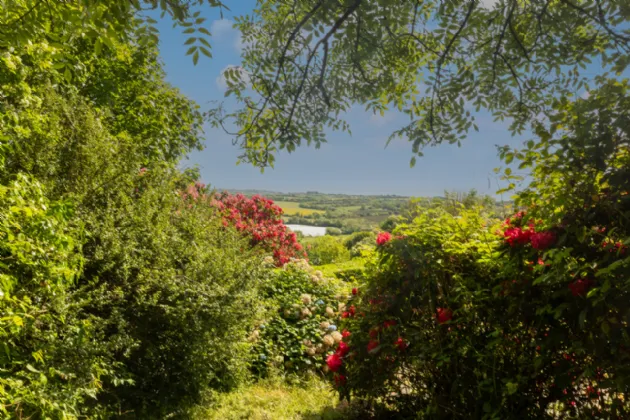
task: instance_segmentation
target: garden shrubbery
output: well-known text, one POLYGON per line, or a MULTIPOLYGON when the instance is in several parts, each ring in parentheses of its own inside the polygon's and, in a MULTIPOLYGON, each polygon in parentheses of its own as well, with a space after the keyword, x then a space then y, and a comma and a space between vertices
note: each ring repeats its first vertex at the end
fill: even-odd
POLYGON ((325 235, 313 239, 306 247, 307 254, 310 262, 314 265, 322 265, 334 263, 340 263, 350 259, 350 253, 341 240, 333 236, 325 235))
POLYGON ((250 340, 255 343, 254 347, 255 361, 253 368, 258 375, 265 376, 270 373, 297 373, 302 375, 308 372, 321 373, 322 366, 321 361, 325 353, 341 341, 341 331, 337 325, 345 308, 345 303, 350 290, 333 278, 326 278, 321 271, 313 269, 305 260, 296 260, 277 270, 261 289, 261 298, 266 309, 265 317, 251 333, 250 340))
MULTIPOLYGON (((288 244, 292 237, 264 248, 256 246, 252 233, 226 223, 225 216, 212 204, 188 195, 192 191, 212 197, 212 191, 196 183, 197 173, 177 170, 180 159, 190 150, 201 146, 201 117, 192 103, 164 82, 155 48, 120 45, 93 58, 91 45, 79 40, 69 48, 80 64, 72 82, 49 68, 58 49, 42 42, 5 52, 0 59, 0 160, 0 232, 2 236, 0 274, 0 410, 8 417, 55 418, 100 417, 159 418, 186 413, 205 389, 228 390, 248 375, 251 350, 246 338, 260 312, 258 289, 270 271, 262 265, 263 256, 288 244)), ((244 214, 241 220, 244 224, 254 215, 244 214)))
MULTIPOLYGON (((463 207, 456 213, 439 207, 423 210, 408 224, 398 226, 393 235, 384 233, 377 237, 379 256, 369 268, 368 279, 351 302, 358 312, 341 324, 353 334, 348 339, 348 349, 329 363, 336 371, 331 379, 344 395, 352 395, 372 404, 373 414, 380 410, 403 417, 478 418, 538 418, 543 417, 626 418, 630 409, 630 337, 627 330, 630 319, 630 167, 627 83, 609 84, 574 103, 559 100, 550 128, 538 127, 539 142, 530 141, 524 150, 501 149, 505 161, 519 160, 522 168, 533 166, 532 182, 518 196, 515 204, 524 210, 504 221, 489 220, 480 209, 463 207), (619 98, 614 107, 606 99, 619 98)), ((504 176, 511 181, 515 178, 508 167, 504 176)))

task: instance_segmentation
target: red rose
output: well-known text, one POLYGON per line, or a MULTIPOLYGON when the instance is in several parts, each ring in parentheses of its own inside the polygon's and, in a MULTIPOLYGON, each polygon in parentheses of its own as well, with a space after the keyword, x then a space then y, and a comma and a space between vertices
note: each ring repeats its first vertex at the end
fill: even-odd
POLYGON ((348 318, 350 315, 350 313, 346 311, 345 310, 342 314, 342 318, 348 318))
POLYGON ((336 351, 336 354, 341 357, 345 357, 349 351, 350 349, 350 347, 344 342, 340 342, 336 351))
POLYGON ((339 370, 343 363, 342 359, 338 354, 334 353, 334 354, 328 356, 326 360, 326 363, 329 369, 333 372, 335 372, 339 370))
POLYGON ((394 320, 385 320, 383 324, 383 328, 386 329, 392 326, 394 326, 398 323, 394 320))
POLYGON ((358 289, 357 288, 353 288, 352 290, 352 294, 355 295, 359 294, 358 293, 358 289))
POLYGON ((437 311, 437 320, 439 324, 443 324, 452 319, 452 312, 450 309, 446 308, 438 308, 437 311))
POLYGON ((351 333, 347 330, 343 330, 342 335, 342 336, 344 339, 349 337, 350 335, 351 337, 351 333))
POLYGON ((402 337, 400 337, 395 341, 394 345, 401 351, 405 350, 406 349, 408 345, 402 337))
POLYGON ((509 228, 505 230, 504 235, 506 237, 506 241, 510 246, 514 246, 518 244, 525 244, 530 241, 530 236, 534 233, 530 230, 524 230, 519 227, 512 227, 514 228, 509 228))
POLYGON ((379 329, 377 326, 369 331, 369 337, 372 338, 376 338, 378 337, 379 329))
POLYGON ((356 309, 354 305, 352 305, 351 307, 350 305, 349 311, 348 311, 351 316, 354 316, 356 312, 356 309))
POLYGON ((551 246, 555 242, 556 238, 555 233, 546 231, 548 232, 539 232, 531 234, 531 239, 530 237, 531 243, 533 248, 539 250, 543 250, 551 246))
POLYGON ((375 340, 370 340, 368 343, 367 347, 367 351, 370 353, 374 351, 378 346, 379 348, 379 342, 375 340))
POLYGON ((569 284, 569 288, 574 296, 582 296, 586 295, 592 284, 592 281, 588 279, 579 279, 569 284))
POLYGON ((336 387, 340 387, 345 385, 347 381, 347 377, 341 374, 335 374, 334 378, 335 384, 336 387))
POLYGON ((388 232, 380 232, 377 237, 376 242, 378 246, 381 246, 385 244, 391 240, 391 234, 388 232))

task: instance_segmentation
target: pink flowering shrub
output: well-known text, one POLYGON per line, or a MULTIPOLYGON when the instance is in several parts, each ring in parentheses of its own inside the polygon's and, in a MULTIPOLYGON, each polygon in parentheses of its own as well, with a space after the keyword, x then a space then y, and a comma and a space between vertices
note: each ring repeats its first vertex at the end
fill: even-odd
POLYGON ((276 266, 282 266, 294 258, 303 258, 307 256, 298 241, 296 234, 287 230, 282 219, 282 209, 271 200, 258 195, 249 198, 241 194, 232 195, 226 192, 211 194, 207 190, 204 184, 198 182, 189 186, 180 194, 190 207, 195 204, 208 204, 216 208, 222 214, 224 226, 232 226, 250 239, 252 246, 260 246, 266 251, 272 253, 276 266))
POLYGON ((259 245, 271 252, 277 265, 281 266, 289 262, 291 258, 305 258, 306 254, 299 243, 296 234, 288 231, 282 220, 282 209, 271 200, 258 195, 248 198, 241 194, 233 195, 223 192, 215 196, 212 203, 223 212, 224 223, 232 225, 242 232, 251 237, 252 245, 259 245))

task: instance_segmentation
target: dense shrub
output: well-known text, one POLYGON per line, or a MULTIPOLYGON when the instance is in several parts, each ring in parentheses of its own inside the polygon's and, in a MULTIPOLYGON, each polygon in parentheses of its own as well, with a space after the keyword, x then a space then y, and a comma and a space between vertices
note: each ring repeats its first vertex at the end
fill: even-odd
POLYGON ((88 404, 100 390, 100 381, 105 376, 114 381, 118 380, 112 373, 113 365, 99 355, 100 345, 94 342, 95 326, 86 320, 78 320, 72 309, 70 291, 80 272, 82 259, 77 253, 79 229, 70 225, 74 209, 70 202, 52 202, 46 198, 43 186, 25 175, 18 174, 13 182, 0 188, 0 314, 0 407, 3 417, 23 417, 60 418, 64 416, 79 416, 82 411, 79 407, 88 404))
POLYGON ((538 127, 539 143, 530 142, 524 151, 501 150, 506 161, 519 160, 522 167, 534 166, 531 184, 517 196, 516 205, 528 208, 500 224, 487 219, 482 209, 421 209, 411 224, 399 226, 392 236, 378 235, 379 259, 371 266, 369 278, 352 302, 366 317, 354 316, 341 325, 351 331, 348 354, 341 358, 336 376, 344 375, 341 390, 393 411, 389 416, 438 418, 539 418, 543 417, 626 418, 629 412, 630 342, 626 327, 630 319, 630 256, 627 249, 630 244, 630 175, 627 84, 610 84, 573 103, 560 99, 550 128, 538 127), (618 97, 618 104, 610 105, 610 97, 618 97))
POLYGON ((164 82, 155 48, 120 45, 93 58, 93 46, 80 41, 66 50, 78 61, 76 74, 70 82, 51 69, 51 57, 59 51, 46 43, 33 44, 4 53, 0 61, 0 160, 2 247, 0 318, 0 403, 9 417, 111 417, 162 418, 168 415, 182 416, 205 388, 228 389, 247 374, 250 349, 245 339, 260 308, 257 291, 268 271, 262 265, 262 257, 235 228, 223 226, 222 215, 206 203, 202 205, 181 193, 196 181, 193 170, 181 174, 176 168, 186 152, 201 145, 200 116, 193 104, 164 82))
POLYGON ((341 340, 341 330, 336 326, 344 309, 344 302, 349 291, 331 278, 325 278, 320 271, 312 269, 304 259, 287 264, 283 269, 276 270, 270 280, 261 288, 261 296, 267 311, 265 320, 260 322, 249 337, 254 343, 255 360, 253 367, 257 374, 263 376, 268 374, 270 369, 279 372, 304 374, 308 371, 321 372, 322 359, 327 350, 335 346, 341 340))
POLYGON ((314 265, 321 265, 346 261, 350 258, 350 254, 341 241, 333 236, 326 235, 314 238, 307 246, 306 249, 310 262, 314 265))
MULTIPOLYGON (((231 225, 248 236, 253 246, 259 245, 265 250, 272 253, 277 266, 282 266, 294 258, 307 256, 299 242, 296 234, 288 231, 282 220, 282 209, 271 200, 258 195, 248 198, 241 194, 231 195, 226 192, 216 194, 211 203, 220 210, 223 216, 225 225, 231 225)), ((192 191, 193 196, 200 193, 192 191)))

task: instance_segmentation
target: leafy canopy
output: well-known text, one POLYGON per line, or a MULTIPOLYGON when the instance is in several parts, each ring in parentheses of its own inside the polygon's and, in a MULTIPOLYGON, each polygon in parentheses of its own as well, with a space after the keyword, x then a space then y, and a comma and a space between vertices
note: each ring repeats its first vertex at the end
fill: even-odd
POLYGON ((325 140, 324 129, 350 130, 342 115, 355 102, 378 114, 394 108, 408 115, 410 122, 393 133, 391 139, 398 136, 409 138, 414 154, 421 156, 423 146, 460 142, 471 129, 477 129, 473 111, 489 110, 496 119, 510 119, 512 133, 522 132, 531 121, 542 120, 554 97, 575 95, 588 88, 589 76, 584 70, 591 62, 601 63, 606 70, 619 74, 626 69, 630 59, 630 6, 626 0, 499 0, 493 3, 474 0, 417 1, 401 0, 301 0, 261 2, 252 15, 237 19, 237 26, 242 32, 246 45, 241 68, 227 71, 228 91, 241 107, 233 113, 218 107, 209 114, 216 126, 236 125, 234 134, 245 151, 241 159, 263 167, 274 163, 274 154, 283 149, 290 152, 303 143, 317 147, 325 140))

